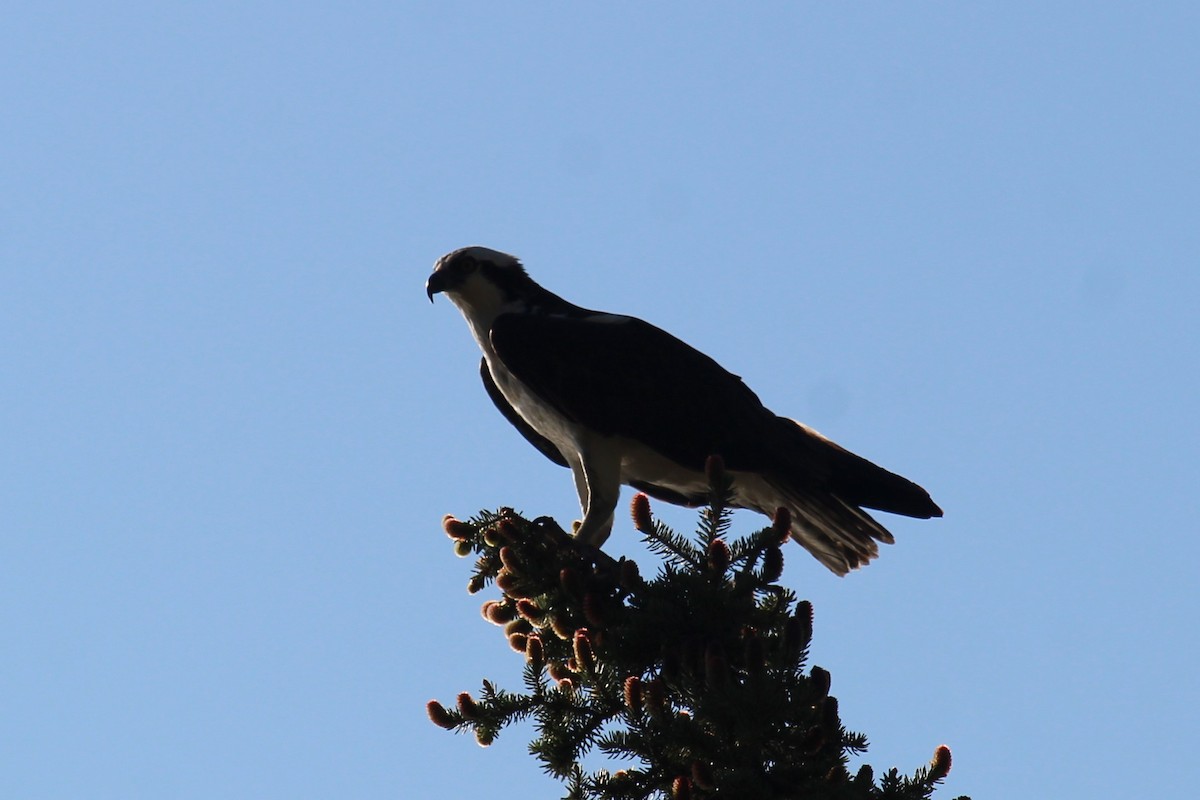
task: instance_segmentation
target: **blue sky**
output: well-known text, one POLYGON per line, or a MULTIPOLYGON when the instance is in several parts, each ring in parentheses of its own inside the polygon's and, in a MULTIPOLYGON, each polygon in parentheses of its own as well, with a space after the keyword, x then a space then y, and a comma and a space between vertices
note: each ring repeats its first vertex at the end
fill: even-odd
MULTIPOLYGON (((870 764, 912 771, 945 742, 956 760, 942 797, 1182 797, 1194 785, 1197 631, 1200 201, 1200 13, 1189 3, 649 4, 220 3, 48 3, 9 10, 0 37, 0 382, 0 642, 0 795, 27 798, 297 798, 454 797, 501 785, 507 795, 558 796, 512 731, 487 750, 430 726, 423 704, 491 680, 515 686, 521 665, 464 590, 470 564, 454 559, 439 520, 505 504, 567 522, 578 514, 568 474, 529 448, 492 408, 477 380, 477 349, 451 305, 427 303, 422 283, 439 254, 472 242, 517 253, 542 284, 582 305, 639 315, 679 335, 742 375, 769 406, 924 484, 947 512, 943 521, 888 520, 899 541, 869 568, 838 580, 797 548, 788 552, 785 580, 817 607, 813 661, 831 670, 845 723, 871 737, 870 764)), ((636 536, 619 526, 608 549, 638 556, 636 536)), ((686 531, 693 516, 658 505, 655 510, 686 531)))

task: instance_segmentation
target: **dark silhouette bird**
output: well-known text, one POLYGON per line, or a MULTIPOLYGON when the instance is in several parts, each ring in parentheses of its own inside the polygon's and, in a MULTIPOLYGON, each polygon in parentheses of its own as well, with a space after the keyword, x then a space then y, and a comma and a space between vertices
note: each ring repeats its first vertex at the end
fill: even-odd
POLYGON ((575 534, 583 541, 599 547, 610 533, 622 483, 660 499, 687 506, 706 504, 710 490, 704 467, 709 456, 720 456, 732 481, 735 505, 773 516, 781 506, 791 513, 790 535, 833 572, 842 575, 878 556, 878 542, 893 543, 893 536, 863 509, 874 509, 919 518, 941 517, 942 512, 923 488, 844 449, 807 426, 769 411, 741 379, 681 340, 637 318, 581 308, 540 287, 513 256, 482 247, 466 247, 440 257, 425 286, 430 299, 442 292, 460 309, 483 353, 480 372, 487 392, 502 414, 549 459, 571 469, 584 517, 575 534))

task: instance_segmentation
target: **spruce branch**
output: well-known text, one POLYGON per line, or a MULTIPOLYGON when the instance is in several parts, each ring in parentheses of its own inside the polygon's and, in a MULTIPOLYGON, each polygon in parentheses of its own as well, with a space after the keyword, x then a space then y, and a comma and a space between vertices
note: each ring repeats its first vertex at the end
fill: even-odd
POLYGON ((930 764, 905 777, 892 768, 877 782, 869 765, 849 775, 848 760, 868 747, 866 737, 843 727, 828 671, 808 663, 813 629, 811 605, 778 583, 783 569, 781 546, 789 526, 785 511, 768 528, 731 539, 731 483, 719 459, 709 459, 710 505, 702 511, 694 540, 653 519, 646 495, 635 496, 631 516, 651 552, 663 561, 648 580, 633 560, 615 560, 579 543, 550 518, 527 519, 508 509, 481 512, 467 522, 448 517, 442 523, 459 556, 476 556, 468 589, 474 593, 494 583, 502 594, 480 607, 485 620, 502 628, 510 648, 524 656, 523 692, 505 692, 486 680, 477 697, 463 691, 449 707, 435 700, 426 707, 432 722, 449 730, 473 732, 479 744, 488 745, 512 722, 531 718, 536 733, 528 749, 545 771, 563 781, 567 798, 586 800, 646 800, 650 798, 838 798, 842 800, 927 800, 950 769, 950 750, 940 746, 930 764), (606 758, 611 769, 585 767, 590 753, 606 758))

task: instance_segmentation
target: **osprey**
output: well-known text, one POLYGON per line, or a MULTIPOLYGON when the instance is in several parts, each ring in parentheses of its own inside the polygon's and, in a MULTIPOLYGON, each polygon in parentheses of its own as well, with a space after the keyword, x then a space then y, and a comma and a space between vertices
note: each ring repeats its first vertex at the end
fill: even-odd
POLYGON ((770 412, 741 379, 689 345, 638 318, 580 308, 533 282, 516 257, 483 247, 465 247, 439 258, 426 284, 427 296, 445 293, 463 315, 483 353, 480 369, 486 391, 505 418, 548 459, 571 469, 583 514, 575 536, 598 548, 610 535, 621 483, 660 499, 687 506, 705 505, 710 490, 704 464, 710 455, 720 455, 733 484, 734 505, 773 516, 781 506, 790 512, 791 536, 828 568, 840 576, 878 556, 878 542, 892 543, 895 538, 863 509, 868 508, 919 518, 941 517, 942 512, 923 488, 850 452, 805 425, 770 412))

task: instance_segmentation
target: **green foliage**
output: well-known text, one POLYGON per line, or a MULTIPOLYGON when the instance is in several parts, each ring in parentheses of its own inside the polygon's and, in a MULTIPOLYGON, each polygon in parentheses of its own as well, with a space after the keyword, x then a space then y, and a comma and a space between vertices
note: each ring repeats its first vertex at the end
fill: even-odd
POLYGON ((926 800, 949 770, 950 751, 939 747, 931 764, 906 777, 891 769, 878 783, 866 765, 852 777, 847 770, 849 756, 866 751, 867 738, 843 728, 827 671, 808 665, 812 628, 812 606, 778 583, 787 524, 774 525, 729 543, 728 483, 717 464, 710 465, 711 505, 703 510, 696 540, 683 537, 651 518, 646 497, 634 498, 634 520, 651 551, 664 559, 655 576, 647 580, 633 561, 618 561, 578 543, 549 518, 528 520, 507 509, 482 513, 467 523, 449 518, 443 524, 460 555, 477 555, 469 590, 475 593, 494 581, 503 597, 483 603, 483 617, 504 628, 509 646, 525 655, 524 692, 505 692, 485 681, 477 699, 464 691, 451 709, 433 700, 427 709, 434 723, 451 730, 472 730, 480 744, 490 744, 508 723, 531 717, 537 734, 528 748, 546 771, 563 781, 570 799, 638 800, 695 797, 926 800), (616 771, 584 769, 580 760, 595 750, 624 767, 616 771))

